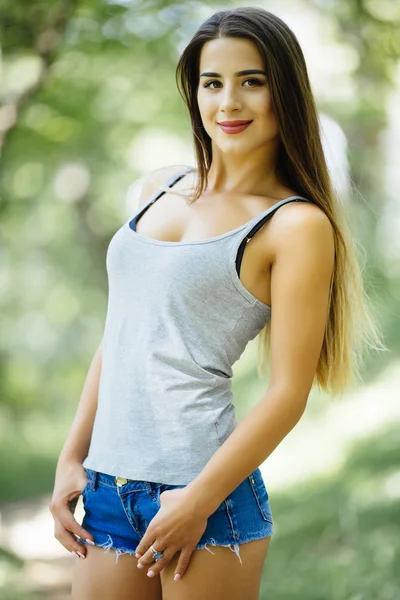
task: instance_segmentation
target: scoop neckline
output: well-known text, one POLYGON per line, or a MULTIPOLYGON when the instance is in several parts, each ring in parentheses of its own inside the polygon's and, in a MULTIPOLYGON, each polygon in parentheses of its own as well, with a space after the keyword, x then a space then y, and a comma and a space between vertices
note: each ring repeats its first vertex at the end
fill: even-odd
POLYGON ((129 231, 140 240, 151 244, 172 246, 193 245, 202 244, 217 241, 224 238, 228 237, 245 228, 252 222, 252 220, 235 229, 220 235, 202 239, 198 240, 193 240, 169 241, 159 240, 147 237, 132 229, 130 226, 131 219, 127 224, 129 231))
POLYGON ((130 227, 130 223, 136 218, 145 207, 143 207, 133 215, 126 224, 130 233, 134 235, 137 239, 146 243, 165 246, 175 246, 192 245, 203 244, 221 240, 226 238, 246 228, 255 221, 261 218, 278 205, 286 201, 296 198, 299 198, 310 201, 303 197, 298 195, 293 195, 279 201, 249 221, 234 229, 217 236, 196 240, 169 241, 159 240, 145 236, 130 227))

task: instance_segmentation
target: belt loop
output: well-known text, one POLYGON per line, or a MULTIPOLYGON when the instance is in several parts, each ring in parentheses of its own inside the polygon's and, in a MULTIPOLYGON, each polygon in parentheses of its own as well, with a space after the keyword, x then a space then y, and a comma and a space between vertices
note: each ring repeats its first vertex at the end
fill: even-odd
POLYGON ((156 501, 157 499, 157 489, 159 488, 159 484, 158 484, 154 482, 146 481, 145 483, 146 487, 146 491, 153 500, 156 501))
POLYGON ((96 491, 97 488, 98 472, 96 471, 93 472, 93 476, 92 487, 93 491, 96 491))

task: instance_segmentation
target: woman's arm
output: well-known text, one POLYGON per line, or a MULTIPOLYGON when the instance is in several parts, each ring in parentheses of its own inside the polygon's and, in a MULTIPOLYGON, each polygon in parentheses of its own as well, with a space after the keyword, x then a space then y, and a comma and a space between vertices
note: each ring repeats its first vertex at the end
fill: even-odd
POLYGON ((98 398, 99 383, 102 365, 102 340, 92 360, 84 385, 73 423, 59 458, 58 464, 69 461, 82 463, 87 455, 89 448, 97 406, 98 398))
POLYGON ((301 203, 282 207, 271 221, 268 236, 272 254, 271 284, 272 312, 270 339, 270 378, 268 390, 258 403, 237 426, 230 436, 214 454, 201 472, 186 488, 190 503, 208 516, 214 512, 225 498, 256 468, 267 458, 297 423, 304 412, 317 367, 327 321, 330 284, 334 262, 334 246, 333 229, 327 216, 315 205, 301 203))
POLYGON ((87 475, 82 464, 87 455, 89 447, 97 408, 99 384, 102 365, 102 341, 96 351, 91 363, 84 385, 73 423, 58 460, 55 477, 55 482, 50 507, 50 511, 54 519, 54 534, 57 540, 69 551, 78 554, 84 558, 86 554, 86 549, 84 545, 79 543, 75 536, 93 542, 91 534, 82 528, 80 524, 74 519, 74 511, 81 492, 87 481, 87 475))

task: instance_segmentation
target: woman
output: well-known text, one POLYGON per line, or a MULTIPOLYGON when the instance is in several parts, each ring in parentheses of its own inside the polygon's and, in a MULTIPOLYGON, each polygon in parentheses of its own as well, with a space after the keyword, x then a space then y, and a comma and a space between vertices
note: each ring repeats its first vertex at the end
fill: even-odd
POLYGON ((193 600, 207 597, 222 600, 255 600, 259 594, 262 570, 274 529, 267 490, 258 467, 302 417, 313 381, 331 393, 341 392, 359 370, 359 349, 380 342, 367 308, 354 248, 330 184, 321 144, 317 116, 303 55, 294 34, 279 18, 261 8, 243 7, 216 13, 200 26, 181 56, 177 69, 178 84, 191 116, 198 169, 164 168, 149 176, 143 188, 138 212, 115 234, 108 249, 109 302, 104 337, 93 359, 71 431, 59 458, 51 510, 55 520, 55 537, 69 550, 82 557, 75 564, 72 591, 74 599, 123 598, 193 600), (232 365, 258 333, 269 351, 270 380, 267 391, 250 413, 237 425, 231 391, 232 365), (75 521, 71 507, 82 492, 85 514, 82 526, 75 521))

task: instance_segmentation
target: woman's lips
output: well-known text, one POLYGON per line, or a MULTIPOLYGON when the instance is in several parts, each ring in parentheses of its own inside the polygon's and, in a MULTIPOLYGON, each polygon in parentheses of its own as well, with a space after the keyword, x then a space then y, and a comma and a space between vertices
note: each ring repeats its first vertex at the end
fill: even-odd
POLYGON ((228 134, 234 134, 239 133, 245 130, 252 122, 251 120, 250 122, 246 123, 240 125, 230 126, 219 124, 219 125, 222 130, 223 131, 228 134))

